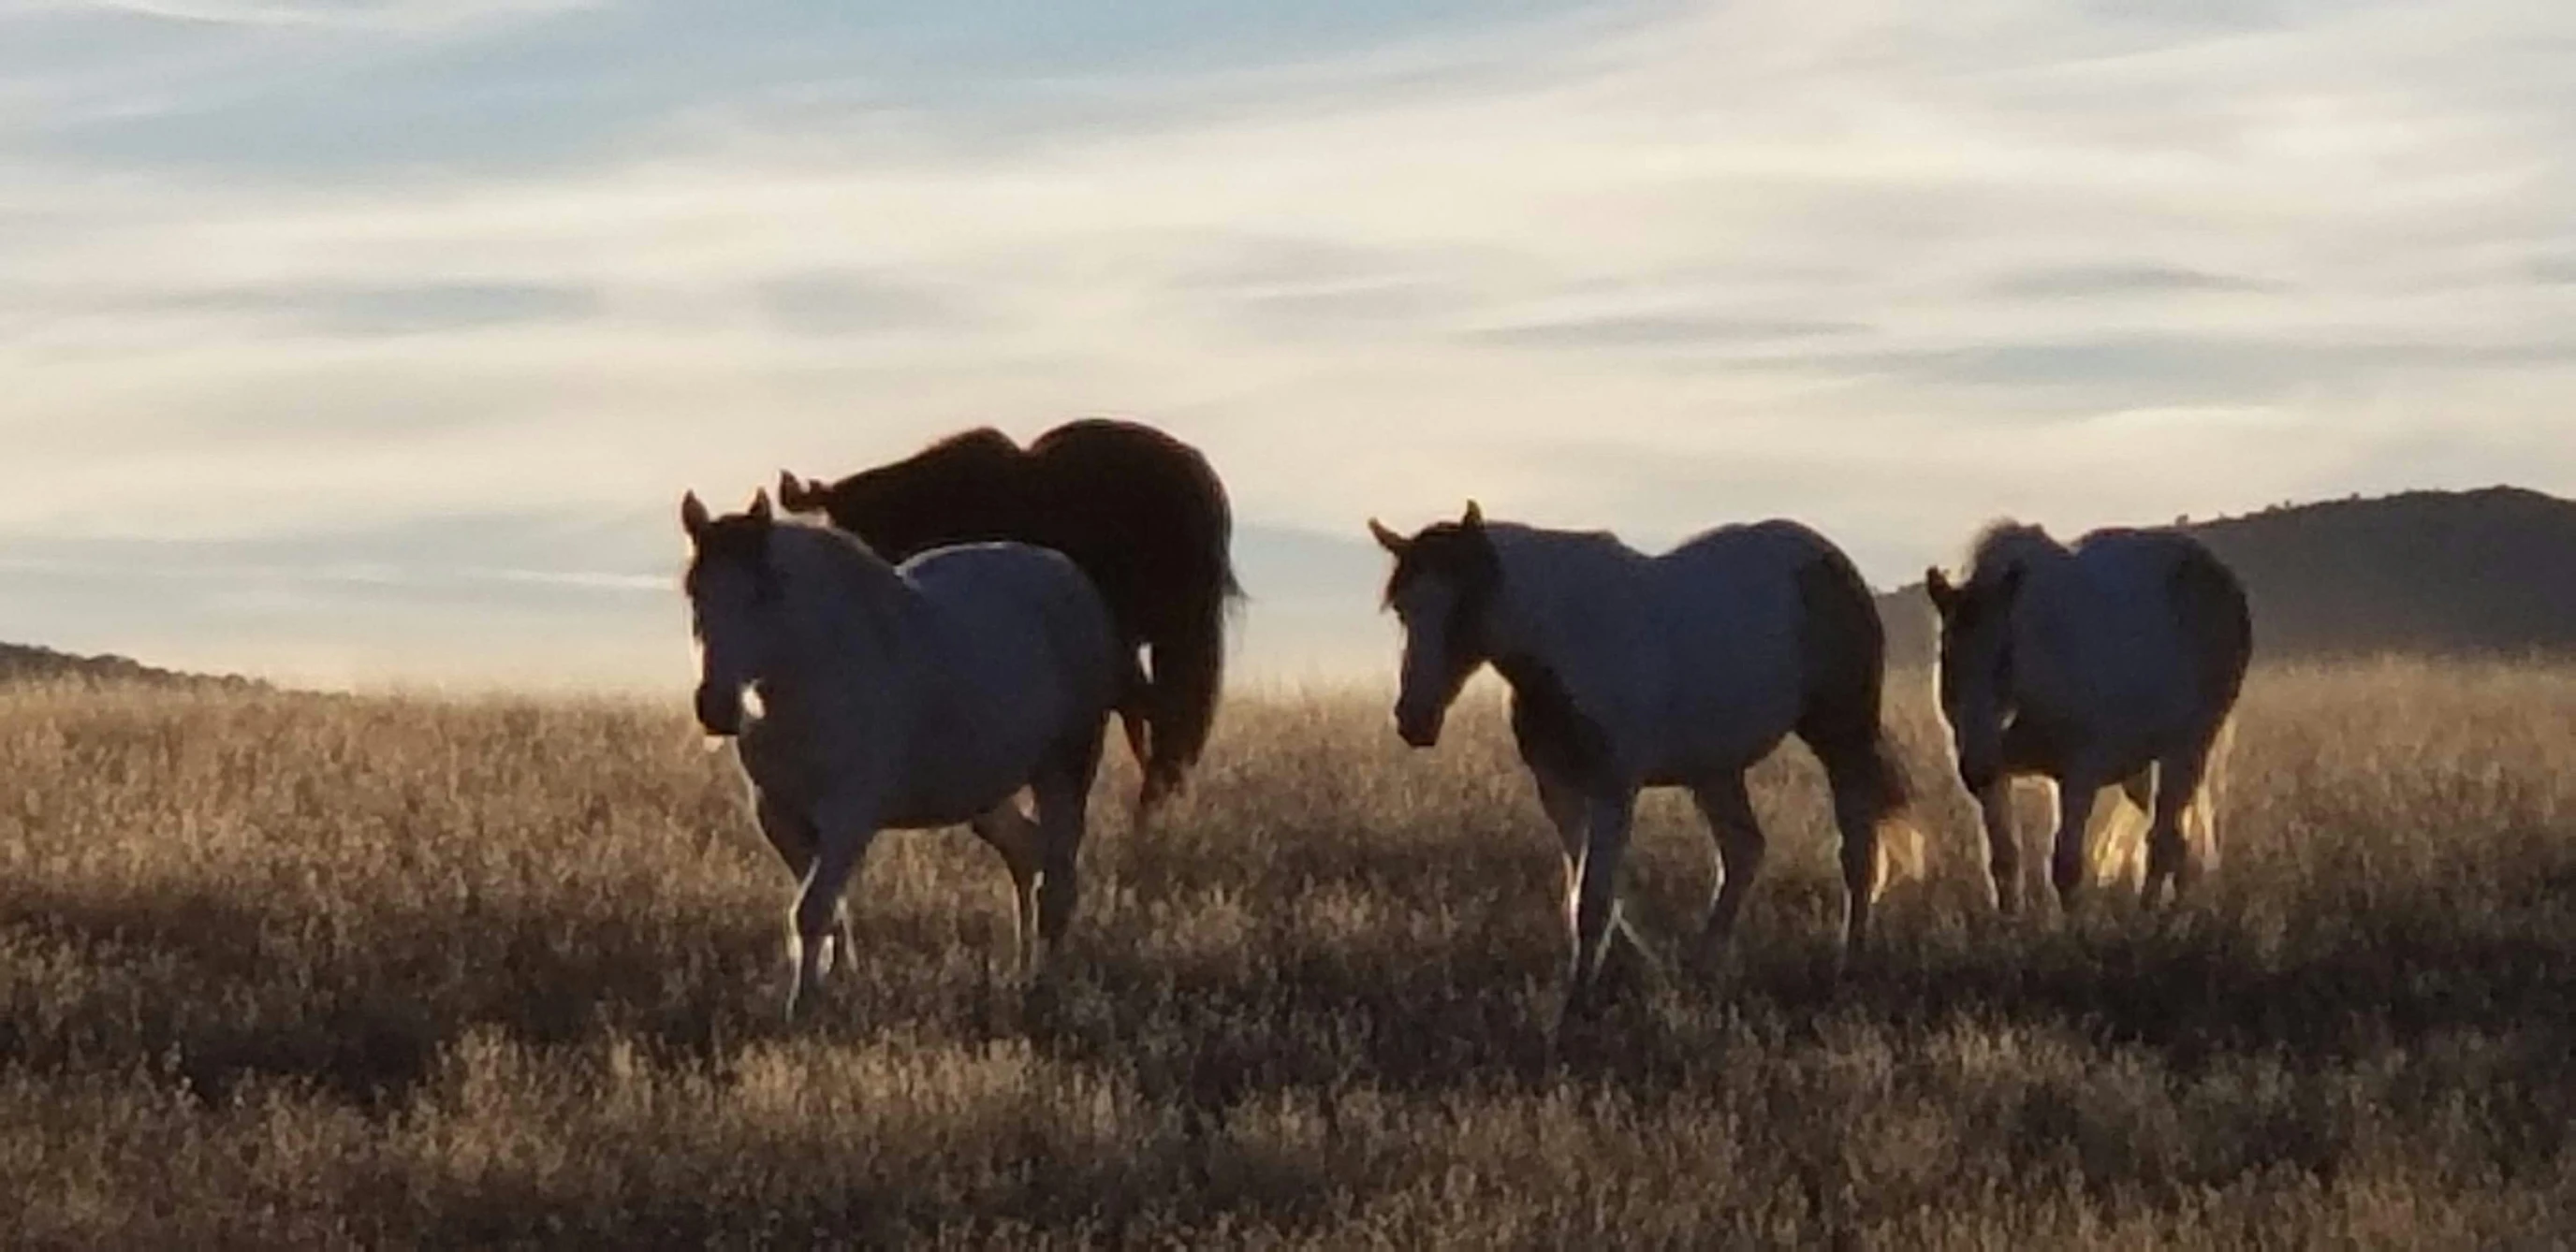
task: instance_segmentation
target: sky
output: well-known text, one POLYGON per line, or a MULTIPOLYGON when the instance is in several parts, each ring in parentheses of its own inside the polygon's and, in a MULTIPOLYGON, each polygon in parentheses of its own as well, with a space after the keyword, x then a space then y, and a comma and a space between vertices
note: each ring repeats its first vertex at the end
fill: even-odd
POLYGON ((2328 4, 2278 0, 1729 3, 1401 0, 1250 7, 1157 0, 859 5, 593 0, 0 0, 0 637, 319 685, 675 689, 691 682, 675 503, 684 488, 731 508, 782 468, 835 477, 986 422, 1024 437, 1084 414, 1149 419, 1203 448, 1230 486, 1247 589, 1236 673, 1279 682, 1392 673, 1367 517, 1408 530, 1477 498, 1491 517, 1614 531, 1649 549, 1721 522, 1794 515, 1837 539, 1881 587, 1909 581, 1998 514, 2074 531, 2415 487, 2576 486, 2576 8, 2532 0, 2328 4))

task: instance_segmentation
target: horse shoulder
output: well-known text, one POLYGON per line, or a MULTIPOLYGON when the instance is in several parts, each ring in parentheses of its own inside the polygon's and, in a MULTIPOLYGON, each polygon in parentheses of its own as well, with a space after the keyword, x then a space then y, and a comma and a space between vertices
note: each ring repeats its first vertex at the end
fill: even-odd
POLYGON ((1639 672, 1638 642, 1651 610, 1641 597, 1637 555, 1607 535, 1546 531, 1496 522, 1491 529, 1503 568, 1504 597, 1495 625, 1494 666, 1512 689, 1512 724, 1524 757, 1533 765, 1598 789, 1629 772, 1621 763, 1636 740, 1637 691, 1653 686, 1655 674, 1639 672))

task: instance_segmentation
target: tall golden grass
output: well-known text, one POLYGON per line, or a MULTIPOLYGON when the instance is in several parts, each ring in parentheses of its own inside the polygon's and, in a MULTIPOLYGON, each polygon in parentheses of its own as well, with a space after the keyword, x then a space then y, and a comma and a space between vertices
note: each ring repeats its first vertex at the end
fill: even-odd
MULTIPOLYGON (((679 707, 19 689, 0 697, 0 1204, 13 1246, 747 1245, 828 1243, 1277 1245, 2541 1246, 2576 1223, 2576 670, 2394 663, 2258 673, 2246 699, 2211 890, 2175 914, 1986 920, 1975 828, 1947 776, 1916 675, 1898 719, 1932 837, 1932 877, 1890 901, 1873 959, 1835 973, 1839 891, 1819 777, 1796 748, 1756 774, 1775 854, 1730 961, 1676 966, 1630 991, 1580 1050, 1547 1036, 1563 957, 1555 853, 1490 702, 1468 710, 1438 753, 1405 753, 1375 700, 1275 692, 1231 704, 1195 789, 1150 832, 1101 805, 1075 943, 1040 993, 1022 994, 1006 971, 1007 893, 999 865, 964 832, 887 835, 854 891, 861 950, 814 1021, 780 1022, 786 877, 745 816, 728 756, 706 752, 679 707)), ((1676 796, 1647 803, 1630 878, 1649 934, 1686 935, 1713 884, 1711 843, 1676 796)), ((1121 761, 1103 798, 1132 789, 1121 761)))

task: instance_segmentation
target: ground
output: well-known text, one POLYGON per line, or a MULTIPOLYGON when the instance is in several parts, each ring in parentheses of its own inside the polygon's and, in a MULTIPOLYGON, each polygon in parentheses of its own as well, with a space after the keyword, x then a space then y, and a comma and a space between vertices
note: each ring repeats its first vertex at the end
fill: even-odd
MULTIPOLYGON (((855 890, 860 952, 811 1021, 781 1021, 788 879, 750 826, 730 765, 670 706, 25 688, 0 699, 0 1205, 18 1246, 1158 1243, 1180 1245, 2541 1246, 2576 1216, 2576 672, 2535 666, 2359 664, 2258 672, 2249 690, 2221 820, 2224 861, 2205 893, 2162 919, 2119 908, 1995 923, 1981 902, 1982 852, 1911 674, 1897 716, 1930 836, 1931 878, 1890 897, 1878 953, 1838 972, 1839 888, 1817 772, 1793 747, 1756 776, 1776 852, 1732 956, 1713 964, 1672 958, 1581 1034, 1550 1034, 1563 952, 1555 852, 1493 706, 1468 708, 1436 752, 1403 750, 1380 700, 1281 692, 1237 696, 1190 795, 1145 832, 1126 823, 1127 763, 1106 776, 1075 943, 1046 983, 1024 992, 1006 966, 1009 905, 999 863, 963 831, 888 835, 855 890)), ((1677 795, 1648 803, 1630 881, 1647 933, 1679 947, 1713 884, 1712 845, 1677 795)))

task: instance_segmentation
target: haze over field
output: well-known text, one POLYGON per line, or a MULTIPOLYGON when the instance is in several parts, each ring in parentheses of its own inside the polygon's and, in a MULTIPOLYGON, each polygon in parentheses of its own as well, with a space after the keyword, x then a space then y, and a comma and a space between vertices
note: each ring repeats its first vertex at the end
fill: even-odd
POLYGON ((2413 487, 2523 486, 2576 495, 2576 183, 2563 156, 2576 142, 2576 10, 2524 3, 2122 6, 1451 3, 1300 6, 1297 14, 1161 3, 848 8, 563 0, 0 0, 0 374, 8 393, 0 488, 0 637, 306 681, 672 686, 687 681, 671 507, 683 485, 735 499, 782 467, 837 474, 983 420, 1023 436, 1086 412, 1144 416, 1205 447, 1234 488, 1250 607, 1239 673, 1272 676, 1383 670, 1391 655, 1360 519, 1416 524, 1474 494, 1497 516, 1615 529, 1649 545, 1723 519, 1795 513, 1843 541, 1881 587, 1908 580, 1998 511, 2073 529, 2413 487))

